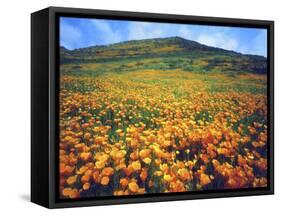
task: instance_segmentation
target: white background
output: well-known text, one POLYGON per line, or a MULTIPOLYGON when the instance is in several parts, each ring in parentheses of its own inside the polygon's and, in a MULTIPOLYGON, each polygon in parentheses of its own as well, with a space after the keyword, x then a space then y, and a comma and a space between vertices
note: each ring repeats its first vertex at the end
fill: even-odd
POLYGON ((281 36, 280 28, 281 16, 278 0, 249 1, 243 0, 166 0, 98 0, 75 1, 59 0, 54 1, 50 0, 2 0, 0 8, 0 52, 1 58, 0 71, 1 75, 0 80, 0 215, 68 215, 151 215, 156 214, 161 215, 237 215, 280 215, 281 196, 280 191, 280 150, 279 143, 281 139, 281 130, 280 126, 281 116, 280 112, 281 106, 280 102, 281 87, 280 64, 279 58, 280 51, 279 40, 281 36), (275 195, 251 197, 227 198, 203 200, 125 205, 48 210, 29 202, 30 180, 30 13, 49 6, 57 6, 120 10, 163 13, 243 18, 275 20, 275 98, 275 166, 275 195))

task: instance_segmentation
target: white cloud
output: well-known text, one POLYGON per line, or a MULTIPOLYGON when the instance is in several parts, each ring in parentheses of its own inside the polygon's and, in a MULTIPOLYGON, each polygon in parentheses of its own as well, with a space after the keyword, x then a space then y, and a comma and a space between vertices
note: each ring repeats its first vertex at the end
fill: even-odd
POLYGON ((62 23, 61 27, 60 28, 60 44, 66 48, 69 49, 74 49, 77 41, 79 41, 82 37, 82 35, 79 29, 65 23, 62 23))
POLYGON ((256 35, 256 37, 252 38, 252 39, 248 44, 244 44, 244 45, 238 48, 238 51, 244 54, 248 54, 259 55, 266 57, 267 57, 267 39, 266 30, 263 31, 256 35))
POLYGON ((266 31, 263 31, 259 34, 258 34, 254 40, 254 45, 255 53, 259 55, 262 55, 266 57, 267 55, 267 36, 266 31))
POLYGON ((192 37, 192 32, 186 27, 180 27, 178 30, 178 36, 182 37, 186 39, 190 39, 191 41, 192 37))
POLYGON ((128 40, 133 40, 144 39, 155 38, 166 37, 168 32, 167 31, 169 26, 166 24, 159 24, 161 25, 151 23, 139 22, 135 23, 133 23, 129 24, 128 29, 128 40))
POLYGON ((139 22, 135 23, 131 23, 128 27, 128 40, 136 40, 143 39, 156 38, 160 38, 176 36, 182 37, 187 39, 191 39, 192 35, 192 33, 187 27, 183 26, 176 25, 170 24, 159 24, 143 22, 139 22))
POLYGON ((104 42, 107 44, 114 43, 122 41, 122 37, 120 32, 116 30, 114 31, 106 21, 102 20, 91 20, 91 23, 94 27, 99 29, 102 33, 104 42))
POLYGON ((93 19, 89 22, 91 22, 91 25, 92 23, 95 27, 104 32, 112 32, 112 31, 109 25, 106 21, 102 20, 99 20, 93 19))
POLYGON ((203 33, 199 35, 196 40, 197 41, 200 43, 210 46, 221 48, 228 50, 236 50, 239 44, 237 40, 229 36, 225 33, 213 33, 206 34, 208 33, 203 33))

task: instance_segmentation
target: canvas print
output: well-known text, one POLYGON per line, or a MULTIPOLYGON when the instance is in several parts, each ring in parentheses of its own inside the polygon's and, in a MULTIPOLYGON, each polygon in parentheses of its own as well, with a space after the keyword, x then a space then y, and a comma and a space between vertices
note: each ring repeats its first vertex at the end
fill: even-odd
POLYGON ((202 191, 235 190, 267 187, 268 121, 267 92, 267 29, 256 28, 148 22, 89 18, 60 17, 59 26, 60 31, 59 126, 59 198, 66 199, 128 196, 139 196, 145 194, 184 193, 202 191))

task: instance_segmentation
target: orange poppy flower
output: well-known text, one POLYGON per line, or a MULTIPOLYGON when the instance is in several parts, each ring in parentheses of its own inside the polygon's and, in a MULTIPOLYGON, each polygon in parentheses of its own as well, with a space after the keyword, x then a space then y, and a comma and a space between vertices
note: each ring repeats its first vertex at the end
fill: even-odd
POLYGON ((78 198, 79 196, 79 191, 76 189, 72 189, 69 194, 69 197, 72 198, 78 198))
POLYGON ((72 176, 68 177, 66 181, 68 185, 72 185, 76 182, 77 178, 77 175, 72 176))
POLYGON ((68 197, 72 190, 71 188, 64 188, 62 191, 62 195, 66 197, 68 197))
POLYGON ((132 164, 131 164, 133 169, 135 170, 133 171, 139 171, 141 168, 141 164, 139 160, 132 162, 132 164))
POLYGON ((80 158, 84 161, 87 161, 91 159, 92 155, 90 152, 83 152, 80 154, 80 158))
POLYGON ((114 174, 114 169, 111 167, 107 167, 102 170, 102 175, 109 176, 110 176, 114 174))
POLYGON ((88 132, 84 134, 84 138, 87 140, 89 140, 91 136, 92 135, 88 132))
POLYGON ((96 168, 101 169, 105 166, 105 162, 103 161, 97 161, 95 164, 96 168))
POLYGON ((143 168, 140 174, 140 177, 143 182, 147 179, 148 175, 147 168, 143 168))
POLYGON ((134 171, 133 167, 130 165, 128 167, 124 167, 123 170, 126 175, 126 176, 130 176, 134 171))
POLYGON ((88 190, 90 187, 90 183, 86 182, 88 183, 83 184, 83 188, 84 190, 88 190))
POLYGON ((125 178, 121 178, 120 180, 120 184, 123 190, 124 189, 125 189, 128 184, 128 180, 125 178))
POLYGON ((87 175, 83 175, 81 178, 81 182, 84 183, 86 183, 90 181, 91 176, 87 175))
POLYGON ((108 185, 108 184, 110 180, 108 176, 104 176, 103 178, 102 176, 101 183, 103 185, 108 185))
POLYGON ((135 182, 130 182, 128 186, 129 190, 134 193, 136 193, 138 191, 139 187, 137 183, 135 182))
POLYGON ((92 175, 93 181, 97 183, 99 183, 99 178, 100 174, 98 170, 96 171, 94 171, 92 175))
POLYGON ((192 179, 192 176, 189 171, 185 168, 182 168, 178 170, 178 173, 181 179, 184 181, 188 180, 188 181, 192 179))
POLYGON ((148 157, 147 157, 143 159, 143 162, 148 165, 151 163, 151 159, 148 157))
POLYGON ((201 173, 200 176, 199 180, 200 178, 200 185, 203 186, 204 186, 210 183, 211 181, 208 175, 207 175, 203 173, 201 173))

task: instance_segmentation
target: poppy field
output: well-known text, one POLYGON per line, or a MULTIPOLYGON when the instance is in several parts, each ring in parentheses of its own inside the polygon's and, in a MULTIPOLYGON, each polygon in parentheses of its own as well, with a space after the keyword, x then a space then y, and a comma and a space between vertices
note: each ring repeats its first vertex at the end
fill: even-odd
MULTIPOLYGON (((116 70, 114 64, 108 63, 107 71, 101 71, 103 64, 96 63, 66 64, 61 65, 59 101, 60 105, 59 118, 59 194, 62 199, 91 197, 112 196, 196 191, 263 187, 267 187, 267 107, 266 74, 244 73, 230 73, 198 71, 190 71, 179 68, 164 69, 154 68, 143 68, 139 69, 135 62, 128 62, 125 70, 116 70), (129 65, 137 69, 131 70, 129 65)), ((145 61, 143 65, 149 64, 145 61)))

